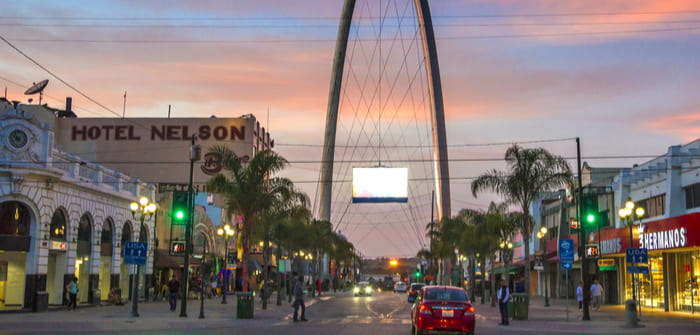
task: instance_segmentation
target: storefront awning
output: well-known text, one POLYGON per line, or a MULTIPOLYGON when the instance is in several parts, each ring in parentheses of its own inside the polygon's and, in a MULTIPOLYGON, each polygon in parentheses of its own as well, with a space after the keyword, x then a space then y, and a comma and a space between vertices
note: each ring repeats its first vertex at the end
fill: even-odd
MULTIPOLYGON (((184 266, 184 256, 171 256, 168 250, 160 249, 156 249, 156 268, 178 268, 184 266)), ((201 260, 190 256, 190 266, 197 266, 201 265, 201 260)))

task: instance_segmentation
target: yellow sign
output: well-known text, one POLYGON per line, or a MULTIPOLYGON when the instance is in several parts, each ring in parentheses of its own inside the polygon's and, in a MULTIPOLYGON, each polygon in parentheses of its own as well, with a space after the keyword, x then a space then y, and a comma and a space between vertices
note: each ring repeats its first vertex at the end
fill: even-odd
POLYGON ((615 265, 615 260, 613 259, 607 258, 609 259, 598 259, 598 266, 601 267, 610 267, 615 265))

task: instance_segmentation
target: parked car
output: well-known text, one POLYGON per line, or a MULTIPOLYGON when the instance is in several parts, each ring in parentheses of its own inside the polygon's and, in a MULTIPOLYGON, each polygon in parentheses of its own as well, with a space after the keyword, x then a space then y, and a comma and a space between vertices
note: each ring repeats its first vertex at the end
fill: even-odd
POLYGON ((435 286, 425 286, 417 297, 417 300, 411 309, 412 333, 418 335, 424 334, 427 331, 447 331, 473 335, 475 327, 475 309, 471 303, 466 293, 463 289, 455 287, 435 286))
POLYGON ((398 282, 394 284, 394 292, 405 292, 407 291, 407 287, 406 283, 402 282, 398 282))
POLYGON ((355 286, 353 291, 354 295, 355 296, 359 296, 363 295, 370 296, 372 295, 373 289, 371 284, 367 282, 360 282, 355 286))
POLYGON ((414 283, 413 285, 412 283, 408 292, 408 301, 409 303, 413 303, 418 295, 420 290, 426 285, 424 284, 418 284, 414 283))

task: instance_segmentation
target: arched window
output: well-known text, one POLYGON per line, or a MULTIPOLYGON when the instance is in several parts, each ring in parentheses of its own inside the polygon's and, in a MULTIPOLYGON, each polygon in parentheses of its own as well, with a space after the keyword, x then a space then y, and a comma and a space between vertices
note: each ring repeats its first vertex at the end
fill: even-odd
POLYGON ((57 209, 53 214, 50 226, 50 240, 54 241, 58 241, 65 242, 66 240, 66 224, 67 220, 62 210, 57 209))
POLYGON ((31 219, 29 209, 22 203, 15 201, 9 201, 1 204, 0 207, 0 235, 14 235, 27 236, 29 235, 30 221, 31 219))
POLYGON ((89 242, 90 242, 91 234, 91 220, 90 216, 86 213, 81 218, 79 223, 78 232, 78 241, 89 242))
POLYGON ((139 242, 148 242, 148 234, 147 230, 146 225, 142 225, 141 228, 139 236, 139 242))
POLYGON ((131 225, 129 222, 126 222, 123 227, 121 237, 121 246, 120 244, 121 250, 121 254, 123 257, 125 245, 125 242, 129 242, 132 241, 132 235, 133 237, 131 225))
POLYGON ((103 225, 101 235, 101 243, 104 244, 112 244, 113 242, 113 225, 111 219, 107 218, 109 219, 106 219, 103 225))

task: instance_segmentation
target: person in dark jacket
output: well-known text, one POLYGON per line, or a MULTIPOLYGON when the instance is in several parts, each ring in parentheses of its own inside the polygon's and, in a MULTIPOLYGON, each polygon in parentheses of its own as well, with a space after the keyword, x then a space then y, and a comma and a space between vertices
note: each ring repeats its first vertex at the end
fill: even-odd
POLYGON ((170 311, 176 311, 177 299, 180 286, 178 281, 176 279, 174 275, 171 280, 168 284, 169 292, 169 297, 170 311))
POLYGON ((301 321, 308 321, 305 316, 304 294, 303 289, 302 282, 302 277, 299 277, 296 283, 294 288, 294 292, 295 300, 293 304, 294 308, 293 321, 296 322, 300 320, 297 318, 298 314, 299 307, 301 307, 301 321))

